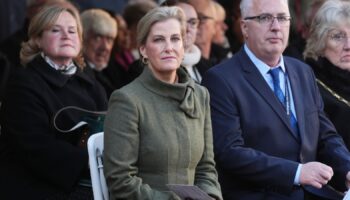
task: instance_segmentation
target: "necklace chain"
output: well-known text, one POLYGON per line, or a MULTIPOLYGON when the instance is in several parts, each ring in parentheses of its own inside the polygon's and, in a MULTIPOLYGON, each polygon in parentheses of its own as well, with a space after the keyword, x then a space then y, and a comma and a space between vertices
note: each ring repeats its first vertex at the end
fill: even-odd
POLYGON ((348 106, 350 107, 350 102, 348 101, 344 98, 338 94, 330 88, 320 80, 318 79, 315 80, 320 84, 329 92, 336 98, 340 101, 344 103, 348 106))

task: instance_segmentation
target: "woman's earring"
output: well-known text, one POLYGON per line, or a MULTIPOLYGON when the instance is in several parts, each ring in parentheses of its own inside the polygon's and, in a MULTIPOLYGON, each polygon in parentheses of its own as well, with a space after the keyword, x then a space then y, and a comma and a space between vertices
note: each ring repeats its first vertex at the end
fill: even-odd
POLYGON ((141 60, 144 65, 148 65, 148 59, 146 57, 142 57, 142 59, 141 60))

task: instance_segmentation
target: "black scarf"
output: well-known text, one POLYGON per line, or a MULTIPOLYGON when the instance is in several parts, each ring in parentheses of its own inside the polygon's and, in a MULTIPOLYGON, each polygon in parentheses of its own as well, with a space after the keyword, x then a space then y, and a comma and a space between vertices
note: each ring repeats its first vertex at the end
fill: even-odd
POLYGON ((312 67, 316 75, 316 77, 334 91, 347 100, 350 100, 350 71, 344 70, 332 64, 328 59, 324 58, 319 58, 317 61, 313 60, 307 60, 307 64, 308 62, 312 67))

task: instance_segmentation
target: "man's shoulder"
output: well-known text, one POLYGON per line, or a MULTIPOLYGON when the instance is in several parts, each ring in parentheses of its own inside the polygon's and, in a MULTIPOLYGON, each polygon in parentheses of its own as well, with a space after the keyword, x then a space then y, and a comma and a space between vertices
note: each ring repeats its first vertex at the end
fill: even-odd
POLYGON ((283 56, 285 65, 291 69, 295 70, 297 72, 306 73, 304 74, 312 73, 312 68, 306 63, 305 62, 295 58, 287 56, 283 56))
POLYGON ((308 66, 308 64, 303 61, 293 57, 287 56, 283 56, 284 62, 287 64, 291 64, 299 66, 308 66))

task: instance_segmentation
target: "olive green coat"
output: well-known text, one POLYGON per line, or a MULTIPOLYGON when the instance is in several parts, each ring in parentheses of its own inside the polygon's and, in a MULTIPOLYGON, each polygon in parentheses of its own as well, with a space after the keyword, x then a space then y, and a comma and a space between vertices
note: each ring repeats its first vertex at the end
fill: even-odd
POLYGON ((177 71, 179 79, 179 84, 168 84, 155 78, 149 69, 145 68, 144 72, 132 83, 113 93, 110 99, 108 112, 105 123, 105 131, 104 170, 110 194, 112 199, 180 199, 173 193, 168 191, 166 184, 181 184, 196 185, 204 191, 217 199, 222 199, 214 161, 211 122, 210 116, 209 97, 207 90, 193 82, 182 68, 177 71))

